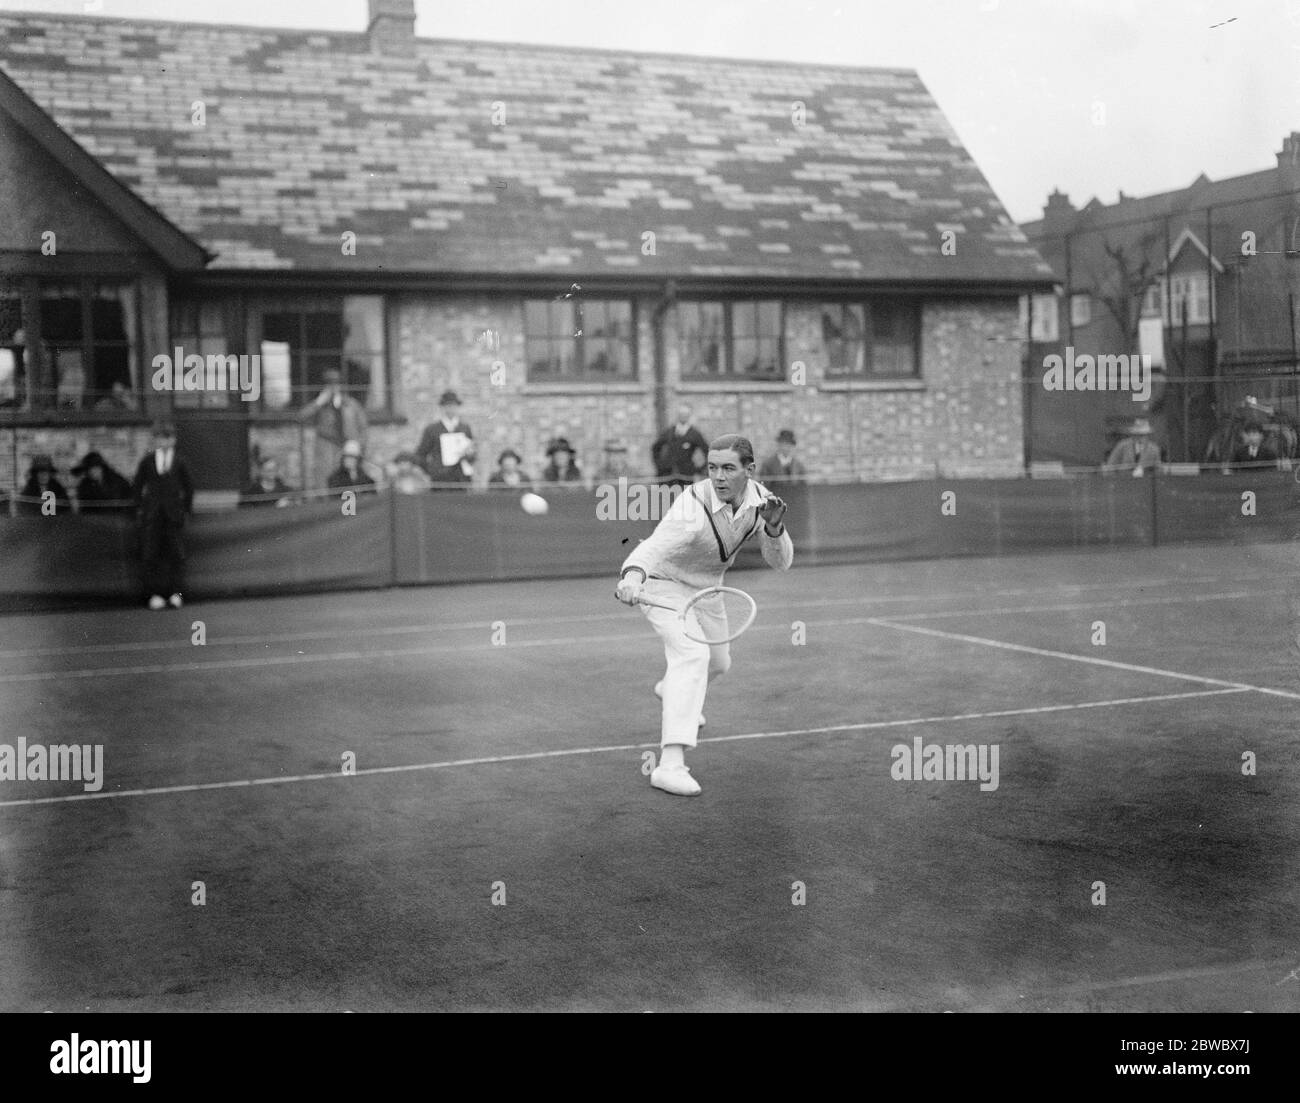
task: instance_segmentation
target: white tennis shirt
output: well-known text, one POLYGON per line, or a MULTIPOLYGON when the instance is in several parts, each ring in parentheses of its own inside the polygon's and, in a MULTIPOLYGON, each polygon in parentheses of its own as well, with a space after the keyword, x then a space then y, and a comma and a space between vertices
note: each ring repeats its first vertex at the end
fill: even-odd
POLYGON ((793 559, 792 541, 783 524, 779 536, 769 536, 758 511, 769 492, 755 480, 750 478, 743 500, 734 510, 719 498, 711 482, 707 478, 685 489, 673 503, 650 537, 638 544, 624 561, 623 567, 639 567, 649 576, 673 580, 695 589, 721 584, 726 569, 732 565, 741 546, 757 534, 765 563, 777 570, 788 571, 793 559))

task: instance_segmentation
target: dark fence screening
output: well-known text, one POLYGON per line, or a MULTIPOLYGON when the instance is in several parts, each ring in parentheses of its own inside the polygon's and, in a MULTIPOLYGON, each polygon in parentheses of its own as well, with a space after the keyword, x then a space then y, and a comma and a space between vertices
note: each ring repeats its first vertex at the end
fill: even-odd
MULTIPOLYGON (((629 549, 653 530, 656 519, 601 519, 599 494, 583 489, 549 489, 547 514, 535 517, 521 509, 519 493, 506 491, 363 495, 347 506, 331 497, 280 509, 252 509, 196 515, 186 530, 188 594, 197 598, 423 584, 614 574, 629 549)), ((1296 536, 1300 487, 1289 472, 1263 471, 1232 476, 970 480, 794 485, 781 490, 790 505, 787 522, 796 546, 796 563, 836 563, 1225 540, 1240 542, 1289 540, 1296 536)), ((137 599, 136 527, 129 516, 67 513, 50 517, 0 517, 0 554, 5 565, 4 596, 11 606, 39 599, 137 599)), ((741 553, 740 567, 760 562, 753 542, 741 553)))

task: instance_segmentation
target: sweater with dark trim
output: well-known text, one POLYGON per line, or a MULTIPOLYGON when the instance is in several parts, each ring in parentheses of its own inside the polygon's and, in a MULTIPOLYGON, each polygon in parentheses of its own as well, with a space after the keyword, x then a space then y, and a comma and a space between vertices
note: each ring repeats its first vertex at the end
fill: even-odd
POLYGON ((638 567, 648 576, 673 580, 697 590, 722 583, 726 569, 733 564, 741 546, 751 538, 757 536, 764 561, 775 570, 788 571, 793 559, 793 544, 783 525, 778 536, 768 536, 759 509, 768 494, 765 487, 751 479, 742 506, 734 512, 727 506, 715 511, 710 507, 718 504, 716 492, 706 480, 685 489, 661 520, 651 536, 636 546, 624 561, 623 568, 638 567))

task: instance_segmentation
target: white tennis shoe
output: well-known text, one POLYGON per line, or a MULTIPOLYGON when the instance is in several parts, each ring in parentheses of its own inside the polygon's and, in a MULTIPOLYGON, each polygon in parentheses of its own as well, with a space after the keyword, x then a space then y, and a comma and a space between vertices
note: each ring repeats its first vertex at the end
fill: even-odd
MULTIPOLYGON (((663 694, 663 680, 661 680, 654 685, 653 691, 656 696, 662 700, 663 694)), ((706 720, 703 714, 700 714, 698 721, 698 726, 702 727, 706 725, 706 720)))
POLYGON ((661 764, 653 770, 650 776, 652 786, 674 795, 695 796, 701 792, 701 785, 691 776, 689 767, 683 766, 666 767, 661 764))
POLYGON ((161 610, 166 608, 166 600, 160 595, 155 594, 150 597, 148 604, 149 609, 155 611, 161 610))

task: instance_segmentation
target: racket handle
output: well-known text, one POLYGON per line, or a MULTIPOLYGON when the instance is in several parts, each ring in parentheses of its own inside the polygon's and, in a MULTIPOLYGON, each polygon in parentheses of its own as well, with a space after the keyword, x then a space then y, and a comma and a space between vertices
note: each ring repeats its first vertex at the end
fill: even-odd
POLYGON ((675 612, 680 612, 680 608, 669 604, 648 599, 642 597, 638 597, 635 603, 660 608, 675 612))

